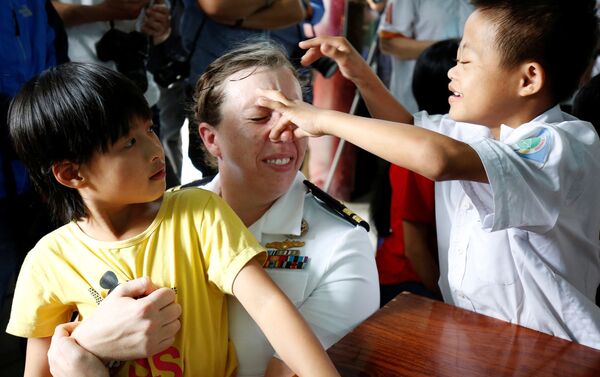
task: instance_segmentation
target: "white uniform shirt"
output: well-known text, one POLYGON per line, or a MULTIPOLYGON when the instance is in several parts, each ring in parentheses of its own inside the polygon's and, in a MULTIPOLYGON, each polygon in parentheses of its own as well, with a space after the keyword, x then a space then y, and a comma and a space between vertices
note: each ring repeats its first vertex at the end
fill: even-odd
MULTIPOLYGON (((298 248, 302 254, 309 257, 309 264, 302 270, 278 269, 264 269, 299 310, 326 350, 379 308, 379 287, 373 247, 365 230, 354 226, 321 206, 312 195, 307 193, 303 183, 304 175, 298 173, 290 189, 259 219, 249 229, 263 246, 269 242, 291 239, 290 234, 296 236, 295 240, 303 241, 306 245, 298 248), (302 218, 308 223, 308 230, 304 236, 300 236, 302 218)), ((228 302, 231 339, 235 345, 239 364, 237 376, 263 376, 268 362, 275 354, 273 349, 261 331, 235 298, 231 297, 228 302)), ((218 174, 210 183, 202 188, 220 193, 220 182, 218 174)))
POLYGON ((483 127, 455 122, 446 116, 429 116, 425 113, 415 114, 415 124, 466 142, 477 152, 483 162, 490 184, 467 181, 442 182, 436 185, 436 212, 440 242, 440 262, 442 271, 447 271, 447 281, 440 280, 445 301, 466 309, 518 324, 600 349, 600 309, 593 302, 600 279, 600 201, 597 193, 600 186, 600 143, 592 125, 564 113, 557 106, 516 129, 502 126, 499 141, 493 140, 483 127))
MULTIPOLYGON (((110 28, 110 22, 107 21, 103 22, 92 22, 69 27, 66 28, 68 39, 68 54, 71 61, 76 62, 88 62, 106 65, 112 69, 117 70, 113 61, 103 62, 97 58, 95 45, 110 28)), ((158 87, 154 81, 151 74, 147 71, 148 84, 148 88, 144 94, 146 99, 151 106, 157 102, 159 94, 158 87)), ((118 20, 114 22, 115 28, 127 32, 133 31, 136 26, 136 20, 118 20)), ((67 4, 92 6, 105 2, 104 0, 59 0, 59 2, 67 4)))
MULTIPOLYGON (((400 33, 406 37, 418 40, 441 40, 460 37, 463 33, 465 21, 473 10, 472 5, 466 0, 393 0, 388 2, 384 17, 381 18, 380 30, 396 33, 400 33)), ((416 60, 406 60, 392 56, 392 69, 390 81, 390 90, 410 113, 418 111, 417 104, 412 93, 412 77, 416 60)))

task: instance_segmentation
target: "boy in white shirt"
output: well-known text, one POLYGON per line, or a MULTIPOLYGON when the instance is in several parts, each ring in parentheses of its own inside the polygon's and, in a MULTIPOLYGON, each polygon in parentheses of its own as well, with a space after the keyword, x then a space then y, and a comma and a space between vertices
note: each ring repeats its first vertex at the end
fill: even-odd
POLYGON ((323 54, 335 59, 344 75, 358 85, 373 117, 385 120, 365 119, 331 111, 319 110, 298 101, 290 101, 276 91, 264 91, 260 104, 282 113, 282 118, 269 135, 275 140, 289 138, 292 131, 296 137, 329 134, 341 137, 382 157, 436 181, 436 211, 441 273, 440 286, 445 300, 458 306, 600 349, 600 309, 593 302, 600 280, 600 205, 596 192, 600 178, 600 143, 592 125, 562 112, 557 104, 572 94, 591 58, 598 39, 598 28, 593 1, 544 1, 474 0, 475 11, 467 20, 455 67, 450 70, 450 113, 444 116, 430 116, 425 113, 409 114, 391 95, 347 42, 340 38, 324 37, 302 42, 301 47, 310 49, 302 60, 307 64, 323 54))

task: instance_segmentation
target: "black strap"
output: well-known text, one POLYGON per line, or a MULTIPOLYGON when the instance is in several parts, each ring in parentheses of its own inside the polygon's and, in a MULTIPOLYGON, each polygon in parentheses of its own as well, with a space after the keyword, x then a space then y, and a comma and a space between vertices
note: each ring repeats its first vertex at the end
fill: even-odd
POLYGON ((317 200, 318 198, 318 202, 331 211, 355 226, 361 226, 369 233, 370 227, 368 223, 338 200, 334 198, 309 181, 307 180, 302 181, 308 189, 317 200))

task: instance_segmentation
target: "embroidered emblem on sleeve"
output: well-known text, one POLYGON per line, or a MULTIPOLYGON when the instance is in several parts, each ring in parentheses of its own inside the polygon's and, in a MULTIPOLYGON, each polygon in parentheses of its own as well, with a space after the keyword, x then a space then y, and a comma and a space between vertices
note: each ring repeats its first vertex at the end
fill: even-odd
POLYGON ((552 134, 545 128, 539 132, 537 136, 525 139, 511 145, 512 149, 521 157, 527 159, 543 164, 546 162, 551 148, 552 140, 552 134))

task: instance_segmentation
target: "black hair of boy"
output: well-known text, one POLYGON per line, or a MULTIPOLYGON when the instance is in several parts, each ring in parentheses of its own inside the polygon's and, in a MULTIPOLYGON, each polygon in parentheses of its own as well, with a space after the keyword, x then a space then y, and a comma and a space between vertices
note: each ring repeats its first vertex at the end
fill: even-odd
POLYGON ((597 133, 600 133, 600 75, 596 75, 589 80, 577 93, 573 101, 572 114, 578 118, 592 123, 597 133))
POLYGON ((569 99, 577 88, 578 84, 590 61, 597 45, 598 37, 598 23, 595 9, 596 1, 592 0, 471 0, 473 5, 487 16, 497 26, 496 35, 496 46, 501 56, 501 67, 510 68, 527 61, 535 61, 542 65, 553 100, 557 103, 569 99))
POLYGON ((419 109, 426 111, 430 114, 445 114, 449 112, 450 106, 447 98, 452 94, 448 88, 449 81, 448 72, 456 63, 456 59, 459 43, 459 39, 448 39, 439 41, 426 48, 419 56, 415 64, 412 82, 412 91, 419 109))
POLYGON ((28 169, 31 178, 37 190, 47 199, 50 210, 57 220, 64 222, 82 219, 88 212, 78 190, 61 185, 53 176, 52 169, 54 164, 66 160, 75 163, 86 163, 97 152, 103 153, 121 137, 130 131, 130 122, 133 118, 150 119, 152 114, 143 95, 136 85, 120 73, 100 65, 88 63, 66 63, 45 71, 25 84, 11 104, 8 118, 10 133, 16 152, 28 169))

